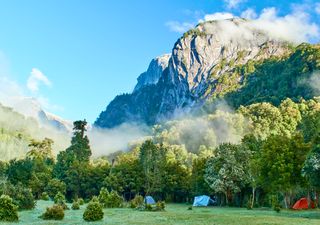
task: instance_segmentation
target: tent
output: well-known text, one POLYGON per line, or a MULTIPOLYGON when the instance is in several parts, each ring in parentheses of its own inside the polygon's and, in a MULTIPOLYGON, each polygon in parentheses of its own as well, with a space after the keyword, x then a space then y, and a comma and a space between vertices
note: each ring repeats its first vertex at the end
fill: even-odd
MULTIPOLYGON (((300 209, 308 209, 308 202, 307 198, 302 198, 300 199, 296 202, 292 208, 297 210, 300 209)), ((311 201, 311 208, 312 208, 316 207, 314 205, 314 203, 315 202, 311 201)))
POLYGON ((209 196, 203 195, 201 196, 196 196, 194 199, 193 206, 208 206, 209 204, 213 204, 215 203, 214 200, 212 200, 209 196))
POLYGON ((148 204, 156 204, 156 203, 152 196, 146 196, 144 200, 145 203, 148 204))

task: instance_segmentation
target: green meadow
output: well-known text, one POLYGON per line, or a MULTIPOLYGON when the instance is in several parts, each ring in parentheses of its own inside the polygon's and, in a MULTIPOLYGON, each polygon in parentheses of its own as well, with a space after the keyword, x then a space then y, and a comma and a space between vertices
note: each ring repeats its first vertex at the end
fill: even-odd
MULTIPOLYGON (((138 225, 144 224, 148 225, 155 224, 159 225, 164 224, 164 225, 175 224, 180 225, 191 224, 230 225, 259 225, 266 224, 293 225, 316 225, 320 224, 320 210, 305 210, 301 211, 283 210, 279 213, 276 212, 269 209, 260 209, 248 210, 244 208, 207 207, 199 208, 193 208, 192 210, 188 210, 189 205, 183 204, 167 204, 166 210, 162 212, 144 212, 128 208, 122 208, 104 209, 104 220, 97 222, 90 222, 90 224, 140 224, 138 225)), ((51 221, 38 218, 45 210, 45 208, 53 204, 52 202, 44 201, 38 201, 35 209, 28 211, 19 211, 19 223, 0 223, 1 224, 21 224, 44 225, 59 224, 70 225, 89 224, 82 219, 82 215, 86 206, 86 205, 81 206, 80 210, 65 210, 65 218, 61 221, 51 221)))

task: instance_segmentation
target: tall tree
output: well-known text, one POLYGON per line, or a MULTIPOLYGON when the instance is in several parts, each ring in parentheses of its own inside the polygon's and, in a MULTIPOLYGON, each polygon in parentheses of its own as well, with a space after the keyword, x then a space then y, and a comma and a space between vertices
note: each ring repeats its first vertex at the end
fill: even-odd
POLYGON ((247 171, 249 160, 251 154, 249 150, 240 145, 227 143, 219 145, 215 152, 215 156, 212 157, 207 161, 205 175, 205 180, 215 193, 222 193, 225 195, 227 205, 231 202, 234 193, 238 193, 244 185, 248 183, 248 179, 249 179, 247 171))

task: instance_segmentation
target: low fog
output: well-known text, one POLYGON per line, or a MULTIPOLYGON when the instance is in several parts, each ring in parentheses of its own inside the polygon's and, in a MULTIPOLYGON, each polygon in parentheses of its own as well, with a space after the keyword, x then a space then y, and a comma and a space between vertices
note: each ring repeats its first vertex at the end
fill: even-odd
POLYGON ((88 131, 88 136, 93 155, 93 157, 97 157, 105 155, 108 155, 117 151, 127 151, 129 148, 129 146, 141 142, 146 139, 149 134, 150 136, 150 130, 147 126, 143 125, 125 123, 117 127, 109 129, 105 129, 99 128, 94 127, 88 131))

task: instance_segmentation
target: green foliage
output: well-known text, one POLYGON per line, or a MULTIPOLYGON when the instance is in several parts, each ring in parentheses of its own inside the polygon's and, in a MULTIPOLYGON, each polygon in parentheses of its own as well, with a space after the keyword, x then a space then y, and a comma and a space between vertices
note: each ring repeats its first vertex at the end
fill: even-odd
POLYGON ((18 207, 15 205, 10 197, 6 195, 2 195, 0 198, 0 221, 2 221, 13 222, 18 221, 18 207))
POLYGON ((143 196, 142 196, 138 194, 130 201, 130 208, 137 208, 143 206, 144 202, 144 200, 143 196))
POLYGON ((104 208, 116 208, 121 207, 124 201, 124 200, 116 191, 112 191, 109 193, 106 188, 102 188, 99 195, 98 199, 100 203, 101 203, 104 208))
POLYGON ((64 215, 64 210, 62 206, 60 205, 54 205, 51 207, 46 208, 46 212, 45 212, 39 217, 42 218, 44 220, 63 220, 65 213, 64 215))
POLYGON ((84 205, 85 202, 84 201, 82 198, 79 198, 78 201, 80 205, 84 205))
POLYGON ((41 200, 48 201, 50 198, 47 192, 43 192, 41 195, 41 200))
POLYGON ((198 37, 205 36, 206 34, 206 33, 201 31, 197 28, 193 28, 195 29, 191 29, 186 32, 183 34, 183 38, 186 38, 190 36, 193 37, 200 36, 198 37))
POLYGON ((145 210, 148 211, 152 211, 153 209, 152 205, 150 204, 146 204, 145 206, 145 210))
POLYGON ((8 183, 6 184, 5 184, 3 192, 5 195, 12 196, 14 204, 17 205, 19 210, 27 210, 32 209, 35 207, 36 203, 35 199, 30 189, 31 188, 24 187, 23 185, 19 184, 15 185, 15 186, 9 183, 8 183))
POLYGON ((54 198, 54 203, 61 206, 64 210, 65 210, 69 209, 66 203, 65 196, 60 192, 58 192, 54 198))
POLYGON ((28 185, 32 177, 33 168, 33 164, 31 159, 28 158, 19 160, 14 159, 10 161, 6 172, 7 177, 10 182, 15 185, 19 183, 21 183, 26 186, 28 185))
POLYGON ((83 219, 86 221, 98 221, 103 219, 104 214, 102 205, 97 201, 91 201, 87 206, 83 215, 83 219))
MULTIPOLYGON (((318 45, 302 44, 297 47, 289 57, 279 58, 273 58, 260 62, 256 62, 250 67, 254 67, 254 69, 244 70, 240 68, 241 75, 244 77, 242 84, 242 88, 238 89, 237 91, 231 92, 226 96, 227 102, 236 108, 242 105, 247 105, 258 102, 269 102, 275 105, 279 105, 281 101, 287 98, 291 98, 297 100, 301 97, 307 99, 311 99, 316 93, 314 89, 310 88, 309 80, 313 72, 320 69, 320 49, 318 45)), ((244 65, 243 68, 249 67, 249 65, 244 65)))
POLYGON ((72 210, 79 210, 80 209, 80 205, 79 201, 73 201, 72 208, 71 206, 72 210))
POLYGON ((310 185, 317 190, 319 190, 320 186, 320 140, 320 136, 316 137, 312 143, 312 149, 308 155, 306 160, 304 163, 302 171, 303 176, 308 180, 310 185))
POLYGON ((60 204, 65 203, 65 196, 60 192, 58 192, 54 198, 54 203, 56 204, 60 204))
POLYGON ((163 201, 158 201, 156 204, 155 210, 158 211, 164 211, 165 209, 165 202, 163 201))
POLYGON ((221 144, 216 150, 216 154, 207 161, 206 169, 205 174, 205 179, 214 192, 219 193, 225 194, 227 204, 231 202, 232 198, 232 194, 240 192, 242 187, 248 183, 249 179, 247 171, 248 165, 248 161, 250 157, 251 153, 248 149, 240 145, 228 144, 221 144))
POLYGON ((45 189, 45 190, 52 199, 60 192, 61 194, 65 194, 66 192, 66 184, 58 179, 54 178, 55 179, 50 180, 45 189))

